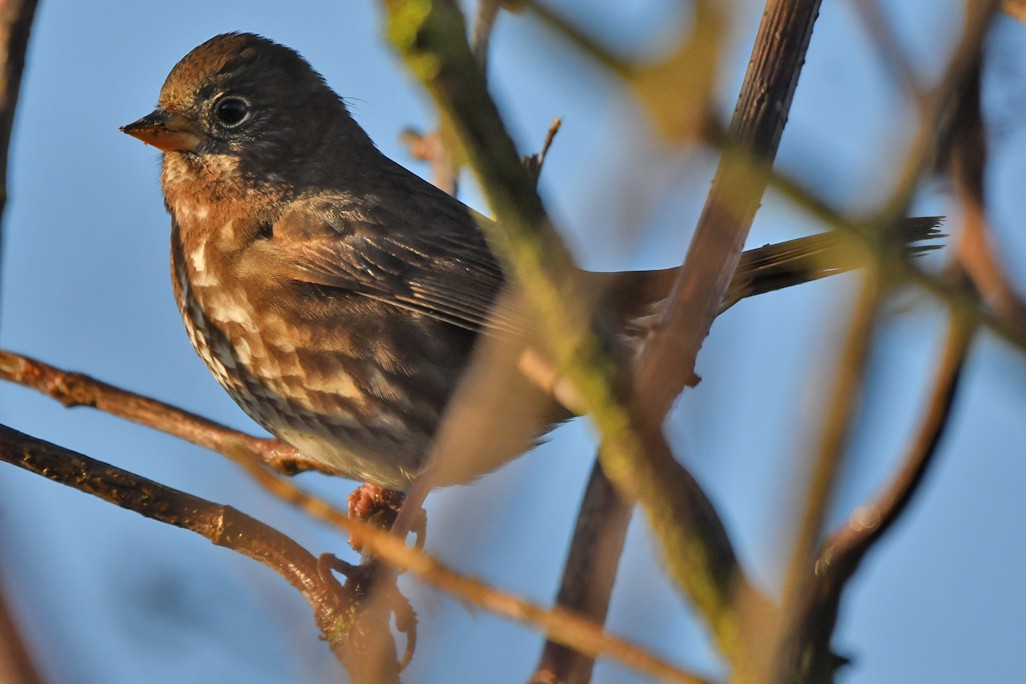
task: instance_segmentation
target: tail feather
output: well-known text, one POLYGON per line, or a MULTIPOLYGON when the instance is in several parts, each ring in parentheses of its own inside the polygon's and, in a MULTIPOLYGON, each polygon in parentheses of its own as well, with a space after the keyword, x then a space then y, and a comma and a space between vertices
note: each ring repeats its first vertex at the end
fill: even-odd
MULTIPOLYGON (((721 313, 742 299, 816 280, 855 269, 865 265, 858 250, 852 249, 852 238, 836 230, 747 250, 743 253, 721 307, 721 313)), ((625 330, 629 336, 643 335, 667 296, 679 270, 675 268, 601 275, 608 279, 603 281, 608 287, 605 302, 615 317, 625 323, 625 330)), ((922 244, 945 236, 939 229, 943 216, 906 218, 900 229, 909 256, 917 256, 941 248, 941 244, 922 244)))
MULTIPOLYGON (((742 299, 841 273, 861 267, 865 263, 856 250, 851 249, 851 240, 847 235, 832 231, 748 250, 742 254, 732 282, 725 297, 721 312, 729 308, 742 299)), ((943 217, 918 217, 905 220, 902 225, 902 234, 909 256, 918 256, 942 247, 937 244, 921 244, 926 241, 944 237, 939 228, 943 217)))

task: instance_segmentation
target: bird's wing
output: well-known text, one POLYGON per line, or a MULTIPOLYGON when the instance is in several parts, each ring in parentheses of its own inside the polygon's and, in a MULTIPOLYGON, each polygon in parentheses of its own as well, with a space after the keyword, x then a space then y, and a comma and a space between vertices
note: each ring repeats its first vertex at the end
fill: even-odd
POLYGON ((492 333, 521 331, 524 324, 522 313, 494 306, 506 280, 469 210, 455 200, 439 204, 437 200, 419 211, 417 205, 390 206, 382 202, 367 202, 343 195, 323 195, 295 202, 272 228, 272 239, 290 277, 298 281, 340 289, 398 306, 469 330, 492 333), (416 221, 423 216, 431 216, 431 221, 416 221))

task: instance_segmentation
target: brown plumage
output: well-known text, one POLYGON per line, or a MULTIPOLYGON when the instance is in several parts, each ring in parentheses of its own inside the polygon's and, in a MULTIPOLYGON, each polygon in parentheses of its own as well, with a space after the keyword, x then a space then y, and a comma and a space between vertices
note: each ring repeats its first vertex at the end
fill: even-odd
MULTIPOLYGON (((172 224, 173 289, 192 343, 219 382, 250 416, 272 433, 345 476, 404 491, 417 473, 479 334, 530 336, 523 311, 494 311, 494 302, 506 279, 469 208, 382 155, 321 77, 294 51, 252 34, 228 34, 215 37, 189 53, 167 76, 156 111, 122 130, 164 151, 161 181, 172 224)), ((827 234, 745 253, 728 301, 852 268, 835 238, 827 234)), ((607 303, 627 331, 665 295, 671 271, 593 276, 617 282, 607 303)), ((568 414, 525 379, 518 378, 509 390, 512 419, 536 422, 525 434, 532 435, 568 414)), ((450 480, 468 479, 513 457, 531 443, 519 438, 493 440, 494 450, 450 480)), ((934 220, 914 227, 914 240, 929 236, 934 220)))

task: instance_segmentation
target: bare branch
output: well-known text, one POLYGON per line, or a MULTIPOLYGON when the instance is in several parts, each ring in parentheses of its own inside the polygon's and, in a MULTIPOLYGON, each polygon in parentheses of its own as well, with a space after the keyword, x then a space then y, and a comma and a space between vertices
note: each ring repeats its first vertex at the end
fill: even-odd
POLYGON ((866 554, 897 521, 919 489, 935 457, 939 443, 949 423, 948 419, 958 387, 966 354, 974 329, 966 319, 954 313, 950 317, 945 345, 937 370, 928 406, 918 431, 899 471, 880 493, 869 502, 858 507, 845 524, 825 542, 814 566, 806 569, 805 588, 795 608, 795 619, 783 649, 777 681, 827 681, 839 663, 831 654, 830 642, 838 615, 842 594, 850 578, 854 576, 866 554))
MULTIPOLYGON (((373 681, 359 677, 361 647, 349 641, 350 635, 362 641, 364 632, 373 626, 362 620, 353 596, 322 569, 317 559, 285 535, 230 507, 216 504, 171 488, 50 443, 30 437, 5 426, 0 426, 0 459, 59 483, 69 486, 150 518, 198 533, 217 545, 231 549, 256 560, 278 573, 298 590, 311 607, 320 630, 343 665, 361 682, 373 681)), ((383 681, 397 681, 397 668, 393 667, 395 674, 383 681)), ((376 627, 387 630, 388 620, 386 615, 383 624, 376 627)))
POLYGON ((6 684, 42 684, 43 681, 36 669, 32 657, 19 629, 14 617, 11 613, 5 592, 0 590, 0 680, 6 684))
POLYGON ((554 140, 562 125, 562 118, 556 117, 550 125, 542 146, 538 153, 526 156, 522 160, 532 177, 536 185, 539 181, 542 168, 547 154, 554 140))
POLYGON ((262 463, 287 476, 310 470, 333 474, 318 462, 307 459, 292 447, 276 439, 261 439, 244 434, 168 404, 121 389, 79 373, 65 371, 26 356, 0 350, 0 379, 30 387, 55 399, 68 407, 88 406, 164 432, 224 455, 245 466, 262 463))
POLYGON ((471 49, 483 74, 487 71, 487 63, 491 36, 500 10, 502 6, 502 0, 478 0, 477 11, 471 41, 471 49))
POLYGON ((1010 16, 1022 22, 1026 23, 1026 0, 1001 0, 1000 9, 1010 16))
MULTIPOLYGON (((824 432, 814 460, 803 513, 799 521, 798 532, 792 551, 784 590, 781 623, 775 626, 776 638, 780 640, 775 649, 776 665, 766 670, 763 681, 803 681, 775 675, 781 669, 779 661, 791 655, 788 649, 781 648, 786 638, 794 632, 794 624, 806 617, 802 611, 808 587, 809 568, 814 566, 814 555, 825 515, 833 493, 852 419, 862 392, 863 371, 874 327, 874 320, 882 295, 879 275, 871 270, 864 277, 861 290, 838 364, 837 377, 830 390, 824 432)), ((820 644, 827 651, 814 653, 803 649, 803 658, 819 662, 830 659, 829 638, 820 644)))
MULTIPOLYGON (((557 605, 575 611, 589 618, 596 624, 603 624, 606 618, 612 591, 634 503, 623 499, 603 473, 600 460, 596 459, 583 497, 557 598, 557 605)), ((594 663, 593 659, 552 641, 547 641, 532 679, 532 684, 546 684, 553 681, 562 684, 585 684, 590 681, 594 663)))
POLYGON ((713 507, 691 475, 675 461, 658 426, 641 424, 639 407, 623 401, 625 381, 618 366, 609 360, 604 350, 617 347, 590 334, 589 303, 596 293, 582 291, 576 286, 572 259, 554 232, 530 178, 520 161, 466 43, 463 16, 454 1, 434 2, 426 14, 422 5, 396 0, 384 0, 390 36, 414 74, 421 78, 446 118, 452 121, 502 228, 488 235, 509 264, 518 284, 535 307, 542 331, 561 369, 586 399, 590 413, 603 434, 602 466, 625 497, 638 497, 662 548, 670 576, 685 590, 710 624, 720 646, 730 660, 745 661, 747 654, 738 637, 739 626, 731 608, 738 595, 756 594, 741 573, 729 539, 713 507))
POLYGON ((4 48, 0 53, 0 125, 0 215, 4 210, 8 193, 7 184, 8 157, 10 138, 20 90, 21 80, 32 22, 34 18, 37 0, 11 0, 0 5, 0 43, 4 48))
MULTIPOLYGON (((695 360, 728 289, 766 183, 753 182, 746 163, 726 154, 721 161, 691 244, 660 321, 649 340, 636 373, 637 388, 641 389, 645 411, 653 422, 661 422, 672 403, 686 385, 693 381, 695 360)), ((734 145, 750 150, 755 157, 770 163, 775 156, 821 0, 770 0, 767 4, 728 135, 734 145)))
POLYGON ((985 302, 997 315, 1021 329, 1026 330, 1026 303, 1007 277, 1006 270, 989 244, 985 206, 985 172, 987 160, 987 137, 981 109, 981 56, 972 67, 951 122, 946 142, 950 152, 950 168, 956 191, 964 209, 965 215, 958 248, 959 261, 985 302))

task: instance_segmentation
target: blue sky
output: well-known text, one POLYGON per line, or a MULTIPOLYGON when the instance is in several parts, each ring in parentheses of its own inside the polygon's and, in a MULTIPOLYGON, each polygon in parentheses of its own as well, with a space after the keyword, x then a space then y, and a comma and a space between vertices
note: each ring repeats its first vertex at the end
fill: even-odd
MULTIPOLYGON (((168 7, 97 0, 89 3, 40 3, 15 130, 0 293, 0 345, 178 405, 247 431, 257 430, 219 388, 190 348, 173 302, 168 271, 168 222, 158 188, 158 155, 116 129, 151 110, 168 69, 193 46, 224 30, 256 31, 298 49, 323 73, 385 153, 421 172, 398 144, 399 130, 434 125, 430 105, 383 41, 377 4, 365 1, 296 3, 179 1, 168 7)), ((285 583, 261 566, 197 538, 8 467, 0 467, 0 572, 30 639, 47 647, 43 673, 53 682, 306 682, 338 680, 338 668, 317 635, 307 607, 285 583)), ((1025 363, 1022 355, 985 335, 976 343, 937 466, 908 514, 870 557, 846 597, 835 645, 855 660, 845 682, 1008 681, 1025 669, 1026 553, 1025 363)), ((683 398, 667 430, 724 515, 747 569, 767 591, 778 585, 787 553, 787 530, 830 382, 832 350, 845 329, 854 280, 849 276, 745 302, 717 321, 699 359, 700 387, 683 398)), ((619 85, 525 17, 502 16, 491 59, 495 94, 522 152, 536 151, 553 116, 566 117, 543 174, 543 197, 583 263, 598 269, 666 267, 680 261, 714 168, 709 152, 666 149, 619 85)), ((824 3, 780 153, 779 166, 843 208, 867 207, 884 197, 911 130, 908 108, 870 46, 850 2, 824 3)), ((576 420, 526 457, 471 486, 443 490, 431 499, 429 550, 456 567, 544 603, 553 597, 592 449, 588 425, 576 420)), ((2 422, 211 500, 233 505, 288 533, 315 553, 344 549, 344 538, 268 498, 226 459, 85 408, 71 411, 19 387, 0 385, 2 422)), ((939 344, 940 309, 923 294, 908 291, 890 305, 871 360, 869 385, 834 520, 871 493, 898 458, 919 413, 939 344)), ((407 584, 421 618, 420 644, 407 681, 525 681, 540 648, 539 636, 412 582, 407 584)), ((1020 229, 1026 138, 1016 114, 1026 89, 1026 28, 1005 18, 991 37, 987 103, 994 126, 989 186, 994 236, 1015 280, 1026 287, 1026 245, 1020 229)), ((645 524, 634 521, 609 621, 611 628, 703 673, 718 672, 701 627, 687 617, 680 595, 665 583, 645 524)), ((681 14, 666 0, 563 2, 597 35, 639 53, 667 38, 681 14)), ((950 0, 883 0, 887 15, 919 74, 935 76, 955 34, 960 3, 950 0)), ((756 1, 738 1, 728 69, 719 93, 724 113, 731 109, 759 16, 756 1)), ((771 193, 756 221, 750 243, 764 244, 820 228, 771 193)), ((958 215, 943 183, 929 181, 915 200, 918 213, 958 215)), ((299 482, 340 501, 352 485, 309 474, 299 482)), ((641 681, 605 663, 596 673, 596 682, 641 681)), ((471 187, 463 199, 486 211, 471 187)))

